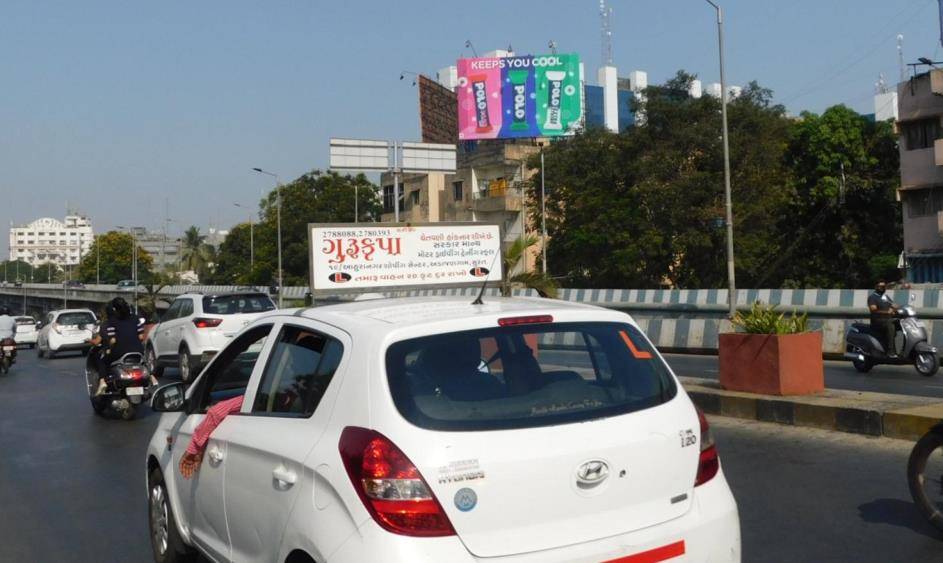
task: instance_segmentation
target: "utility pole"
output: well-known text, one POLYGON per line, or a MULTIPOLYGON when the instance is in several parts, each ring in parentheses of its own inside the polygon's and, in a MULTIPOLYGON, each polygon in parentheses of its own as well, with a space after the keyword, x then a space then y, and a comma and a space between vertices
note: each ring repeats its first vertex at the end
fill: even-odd
POLYGON ((394 185, 394 222, 400 222, 399 215, 400 210, 399 201, 399 177, 398 154, 397 142, 393 142, 393 163, 394 185))
POLYGON ((281 183, 278 175, 274 173, 266 171, 257 167, 252 169, 256 172, 274 177, 276 184, 276 199, 277 221, 277 267, 278 271, 277 275, 278 281, 278 307, 283 309, 283 290, 284 286, 283 281, 282 254, 281 219, 281 183))
POLYGON ((729 314, 731 318, 735 315, 737 302, 735 278, 735 266, 733 236, 733 223, 729 150, 727 108, 728 93, 726 84, 724 56, 723 16, 721 7, 712 0, 705 0, 715 9, 717 18, 720 74, 721 85, 722 117, 722 127, 724 166, 726 226, 727 260, 727 267, 729 291, 728 299, 729 307, 729 314))
POLYGON ((541 143, 540 153, 541 169, 541 199, 542 245, 542 270, 544 275, 546 275, 548 270, 547 259, 547 240, 546 217, 546 211, 545 200, 546 202, 544 163, 544 157, 543 144, 541 143))

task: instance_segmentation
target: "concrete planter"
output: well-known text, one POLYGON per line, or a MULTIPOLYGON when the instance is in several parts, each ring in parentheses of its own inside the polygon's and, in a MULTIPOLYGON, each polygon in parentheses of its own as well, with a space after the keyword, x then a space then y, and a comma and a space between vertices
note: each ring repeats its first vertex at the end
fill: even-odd
POLYGON ((719 335, 719 353, 720 383, 723 388, 729 390, 769 395, 799 395, 816 393, 824 390, 824 372, 822 354, 822 335, 819 331, 806 333, 781 335, 769 334, 726 333, 719 335))

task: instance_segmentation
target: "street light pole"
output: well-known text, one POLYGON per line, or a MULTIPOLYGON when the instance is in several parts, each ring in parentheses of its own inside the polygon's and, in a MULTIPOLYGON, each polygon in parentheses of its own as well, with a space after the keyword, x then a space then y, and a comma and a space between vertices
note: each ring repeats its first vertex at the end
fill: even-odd
POLYGON ((278 174, 266 171, 257 167, 252 169, 256 172, 274 177, 276 184, 277 232, 277 253, 278 285, 278 304, 279 308, 283 308, 283 287, 282 255, 281 210, 281 185, 278 174))
POLYGON ((94 241, 96 248, 96 285, 100 285, 100 241, 98 241, 99 236, 95 235, 94 241))
POLYGON ((722 114, 722 128, 724 163, 725 198, 727 258, 727 267, 729 290, 728 302, 729 306, 729 314, 731 318, 736 314, 736 293, 734 251, 733 236, 733 222, 729 149, 727 109, 728 92, 726 83, 724 57, 723 15, 721 7, 712 0, 705 0, 716 10, 718 31, 719 60, 721 88, 722 114))
POLYGON ((546 252, 547 244, 546 215, 546 208, 545 204, 546 196, 545 189, 544 156, 543 147, 541 143, 540 153, 541 169, 541 205, 542 239, 541 243, 542 259, 542 271, 545 276, 547 273, 547 256, 546 252))

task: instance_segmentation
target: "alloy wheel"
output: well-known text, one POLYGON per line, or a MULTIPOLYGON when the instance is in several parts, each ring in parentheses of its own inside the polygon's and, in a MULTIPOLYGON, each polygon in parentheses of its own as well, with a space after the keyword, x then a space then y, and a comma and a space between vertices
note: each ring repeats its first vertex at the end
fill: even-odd
POLYGON ((166 555, 169 544, 169 509, 165 492, 163 486, 159 483, 152 486, 150 498, 150 515, 152 535, 152 540, 156 549, 161 556, 166 555))

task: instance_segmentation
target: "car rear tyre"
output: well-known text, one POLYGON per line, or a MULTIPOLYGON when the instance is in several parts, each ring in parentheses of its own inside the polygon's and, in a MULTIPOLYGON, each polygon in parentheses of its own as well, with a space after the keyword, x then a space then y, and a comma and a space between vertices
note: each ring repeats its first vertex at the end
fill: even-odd
POLYGON ((181 380, 185 383, 190 383, 191 379, 192 379, 194 366, 192 358, 187 347, 181 347, 178 359, 178 367, 181 380))
POLYGON ((39 358, 43 358, 44 356, 44 352, 42 348, 42 347, 37 345, 36 349, 37 351, 37 357, 39 358))
POLYGON ((163 376, 164 367, 163 369, 158 363, 156 354, 152 346, 148 346, 146 352, 146 362, 148 370, 154 377, 159 378, 163 376))
POLYGON ((182 563, 195 561, 195 552, 184 543, 178 532, 174 516, 162 475, 159 469, 155 469, 150 473, 148 498, 149 512, 149 526, 152 549, 154 560, 159 563, 182 563))
POLYGON ((929 377, 935 375, 939 368, 939 360, 936 354, 931 352, 923 352, 915 355, 914 360, 914 365, 917 372, 924 376, 929 377))

